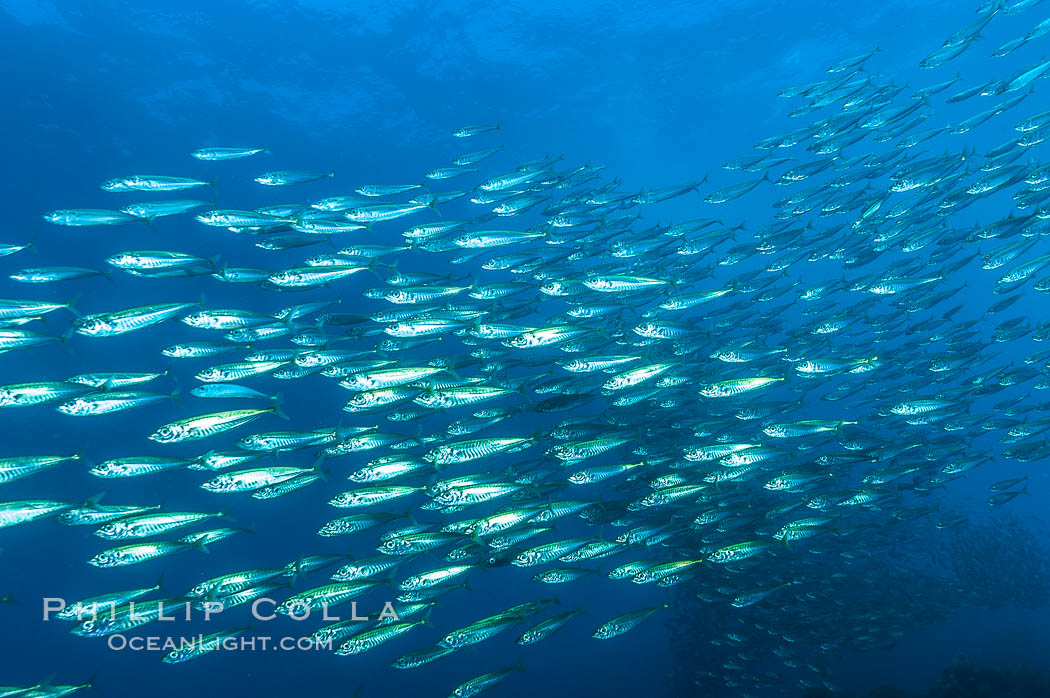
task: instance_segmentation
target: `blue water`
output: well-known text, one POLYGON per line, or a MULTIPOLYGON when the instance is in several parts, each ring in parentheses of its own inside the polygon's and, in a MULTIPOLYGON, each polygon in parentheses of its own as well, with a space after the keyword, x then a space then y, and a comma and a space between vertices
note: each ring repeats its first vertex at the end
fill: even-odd
MULTIPOLYGON (((104 256, 127 249, 175 249, 244 266, 273 267, 275 254, 182 215, 145 225, 58 229, 39 217, 53 208, 121 206, 136 198, 99 192, 98 181, 135 171, 214 179, 217 205, 244 208, 344 193, 363 183, 410 182, 473 146, 448 137, 462 124, 500 123, 501 131, 476 146, 506 145, 502 166, 557 153, 568 163, 601 164, 630 191, 710 177, 718 188, 741 180, 719 166, 748 153, 758 139, 797 127, 777 90, 821 78, 824 65, 880 46, 870 69, 914 87, 964 74, 967 86, 996 78, 1040 58, 1035 44, 1006 59, 988 59, 989 50, 1044 18, 1036 11, 992 29, 978 48, 935 72, 917 70, 920 58, 974 18, 971 2, 656 2, 446 2, 155 2, 0 0, 0 65, 6 66, 0 116, 4 170, 2 242, 35 239, 35 251, 1 260, 0 297, 27 297, 26 287, 5 279, 10 271, 30 264, 100 266, 104 256), (251 178, 268 169, 335 169, 337 178, 285 191, 260 188, 251 178), (187 153, 200 146, 264 144, 273 154, 219 165, 194 161, 187 153)), ((237 523, 255 532, 215 546, 208 556, 192 550, 157 565, 114 571, 84 565, 100 547, 89 531, 46 522, 0 532, 0 593, 12 591, 20 604, 0 607, 0 684, 29 685, 53 674, 57 683, 78 683, 97 673, 98 696, 319 696, 444 695, 461 680, 523 660, 527 671, 492 691, 491 696, 670 695, 668 632, 658 621, 608 643, 590 640, 592 627, 615 614, 662 601, 663 590, 632 585, 570 584, 556 589, 565 609, 584 603, 590 614, 547 643, 521 649, 505 636, 416 671, 394 672, 388 661, 439 637, 434 629, 349 660, 322 653, 243 653, 212 656, 179 666, 161 665, 158 653, 117 652, 39 620, 41 596, 70 598, 152 584, 163 567, 165 588, 179 589, 239 567, 281 565, 300 554, 347 551, 345 542, 311 534, 331 516, 311 495, 264 502, 238 497, 222 500, 237 523)), ((894 650, 838 657, 840 685, 858 691, 885 680, 919 690, 958 652, 995 661, 1034 661, 1050 656, 1047 614, 968 611, 950 622, 917 631, 894 650)), ((57 419, 49 409, 7 410, 0 421, 0 453, 79 452, 89 464, 110 456, 161 453, 144 435, 187 412, 181 405, 165 405, 98 420, 57 419)), ((188 338, 184 325, 168 323, 104 342, 84 339, 0 356, 0 385, 105 370, 158 371, 167 365, 156 349, 188 338)), ((203 293, 209 307, 238 307, 246 288, 207 279, 138 279, 116 273, 111 278, 31 288, 31 298, 75 302, 83 314, 150 302, 195 301, 203 293)), ((215 500, 186 484, 182 471, 104 484, 74 464, 5 487, 4 500, 37 497, 76 500, 105 489, 108 503, 160 503, 173 510, 216 507, 215 500)), ((432 619, 441 629, 456 627, 541 594, 516 567, 472 574, 472 592, 444 600, 432 619)), ((969 475, 951 494, 955 509, 983 517, 989 482, 1029 472, 1032 496, 1011 503, 1012 513, 1044 515, 1048 478, 1035 462, 969 475)), ((256 423, 266 429, 331 427, 346 395, 310 392, 310 381, 285 386, 269 380, 260 390, 283 390, 290 424, 256 423)), ((779 192, 768 187, 717 214, 761 226, 779 192)), ((713 215, 689 195, 660 205, 649 224, 713 215)), ((994 120, 966 138, 986 151, 1007 139, 1014 119, 994 120)), ((374 281, 355 279, 341 288, 346 312, 366 307, 357 292, 374 281)), ((1029 293, 1010 313, 1045 318, 1045 302, 1029 293)), ((958 120, 975 112, 969 103, 938 108, 936 119, 958 120)), ((984 274, 956 302, 986 297, 993 277, 984 274)), ((315 294, 262 297, 265 310, 315 298, 315 294)), ((990 220, 1003 206, 989 200, 967 210, 968 217, 990 220)), ((306 634, 283 618, 265 629, 271 634, 306 634)), ((192 445, 162 449, 164 455, 197 455, 192 445)), ((48 320, 55 334, 69 321, 59 312, 48 320)), ((1047 108, 1045 89, 1025 111, 1047 108)), ((191 381, 192 370, 179 366, 180 380, 191 381)))

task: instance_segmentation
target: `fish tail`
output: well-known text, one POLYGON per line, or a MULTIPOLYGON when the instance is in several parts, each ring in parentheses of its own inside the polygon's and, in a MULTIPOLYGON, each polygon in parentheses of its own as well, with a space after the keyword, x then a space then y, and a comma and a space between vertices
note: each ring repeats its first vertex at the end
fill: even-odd
POLYGON ((79 294, 72 297, 65 305, 66 309, 68 309, 75 317, 79 318, 82 316, 76 306, 80 298, 79 294))
POLYGON ((283 393, 279 393, 274 396, 273 402, 274 404, 265 411, 270 411, 282 419, 289 420, 288 415, 282 410, 283 393))

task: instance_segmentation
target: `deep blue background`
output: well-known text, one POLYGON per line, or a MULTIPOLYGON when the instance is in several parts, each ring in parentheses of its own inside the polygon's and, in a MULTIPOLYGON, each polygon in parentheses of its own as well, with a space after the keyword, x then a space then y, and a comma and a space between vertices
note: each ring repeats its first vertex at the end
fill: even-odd
MULTIPOLYGON (((54 207, 114 207, 137 199, 100 193, 98 181, 125 173, 159 173, 217 179, 217 204, 238 208, 346 193, 363 183, 412 182, 462 152, 503 143, 502 165, 562 153, 568 163, 601 163, 630 189, 679 183, 710 173, 717 187, 739 181, 739 175, 718 170, 723 162, 746 154, 759 138, 799 126, 785 116, 794 105, 774 97, 783 86, 819 79, 824 65, 881 46, 871 68, 898 83, 932 84, 962 71, 969 85, 1000 76, 1039 58, 1040 47, 1029 45, 1008 59, 988 59, 989 51, 1043 19, 1038 10, 1004 21, 962 59, 932 73, 916 69, 919 59, 975 17, 969 2, 663 2, 656 5, 620 2, 472 2, 67 2, 0 0, 0 61, 6 75, 0 105, 0 156, 4 169, 0 241, 17 242, 37 235, 36 252, 3 259, 0 296, 64 300, 76 295, 82 313, 166 300, 195 300, 203 290, 210 306, 236 305, 243 288, 211 281, 141 280, 125 276, 28 289, 5 278, 22 265, 100 265, 106 255, 126 249, 172 249, 223 258, 239 266, 274 267, 274 255, 184 217, 159 221, 152 227, 56 228, 39 218, 54 207), (286 192, 263 189, 250 180, 262 170, 279 168, 337 170, 338 178, 286 192), (236 163, 198 163, 187 154, 201 145, 267 145, 274 154, 236 163), (503 132, 478 142, 451 139, 448 132, 466 123, 501 123, 503 132)), ((359 683, 365 695, 442 695, 462 679, 524 659, 529 672, 500 688, 502 695, 660 695, 669 667, 665 629, 655 621, 616 641, 590 641, 592 627, 620 612, 660 601, 658 591, 624 584, 558 590, 567 608, 585 600, 590 614, 550 642, 524 651, 507 636, 413 673, 387 670, 389 659, 437 639, 430 629, 355 659, 297 654, 216 656, 174 668, 159 663, 159 657, 115 652, 37 621, 39 596, 80 596, 152 583, 156 569, 98 570, 83 564, 100 546, 88 532, 46 523, 6 530, 0 538, 0 593, 11 588, 23 603, 0 609, 0 684, 30 683, 55 672, 57 682, 77 682, 97 672, 100 695, 127 695, 121 684, 146 685, 154 696, 349 695, 359 683)), ((898 682, 920 688, 957 652, 1014 660, 1050 656, 1044 616, 972 613, 911 638, 896 651, 843 658, 842 684, 858 688, 887 677, 887 666, 902 666, 898 682)), ((240 524, 254 524, 256 535, 217 545, 210 557, 189 551, 165 564, 173 590, 233 568, 286 563, 296 553, 341 550, 342 543, 298 536, 331 517, 307 495, 269 502, 240 499, 230 504, 240 524)), ((162 452, 144 436, 183 409, 168 405, 102 421, 58 419, 47 409, 7 411, 0 422, 2 453, 83 450, 86 459, 162 452)), ((99 342, 75 336, 67 350, 58 345, 0 356, 0 383, 56 378, 88 370, 155 370, 167 365, 156 349, 188 337, 184 327, 169 322, 146 333, 99 342)), ((5 500, 41 496, 76 499, 105 488, 111 503, 166 501, 168 509, 217 506, 175 472, 136 482, 100 484, 73 464, 4 488, 5 500)), ((440 628, 453 628, 539 593, 518 569, 503 569, 472 577, 477 589, 434 614, 440 628)), ((344 397, 326 381, 320 395, 265 380, 251 385, 271 391, 294 388, 286 407, 296 427, 332 426, 344 397)), ((987 482, 1027 472, 1008 462, 1000 470, 976 473, 952 493, 953 501, 983 516, 987 482)), ((717 213, 763 225, 770 209, 754 205, 782 192, 769 189, 717 213)), ((1013 116, 966 137, 986 149, 1007 138, 1013 116)), ((695 197, 659 209, 675 221, 707 214, 695 197)), ((1032 472, 1032 500, 1015 502, 1015 511, 1036 511, 1045 500, 1046 476, 1032 472)), ((934 120, 956 121, 990 105, 982 103, 951 110, 939 106, 934 120)), ((974 293, 986 298, 992 273, 973 279, 974 293)), ((58 312, 48 321, 56 333, 69 321, 58 312)), ((1015 311, 1040 307, 1032 293, 1015 311)), ((1002 201, 984 210, 1005 216, 1002 201)), ((352 299, 366 280, 346 286, 352 299)), ((286 298, 267 300, 275 310, 286 298)))

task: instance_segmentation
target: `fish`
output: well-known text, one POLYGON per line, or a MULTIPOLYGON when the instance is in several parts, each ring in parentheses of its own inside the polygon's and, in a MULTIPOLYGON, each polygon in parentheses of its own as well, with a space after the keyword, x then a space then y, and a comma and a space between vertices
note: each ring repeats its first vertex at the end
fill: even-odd
POLYGON ((191 178, 160 175, 131 175, 110 179, 103 182, 98 187, 105 191, 118 193, 129 192, 162 192, 183 191, 203 187, 213 187, 214 183, 191 178))
POLYGON ((68 456, 20 456, 0 458, 0 484, 6 484, 48 470, 65 462, 78 460, 82 457, 78 453, 68 456))
POLYGON ((209 273, 215 270, 215 262, 194 255, 165 251, 153 251, 135 250, 113 254, 105 260, 107 264, 133 275, 161 277, 166 276, 186 276, 209 273))
POLYGON ((40 382, 0 385, 0 408, 28 407, 61 400, 66 400, 90 391, 88 387, 79 384, 57 381, 40 381, 40 382))
POLYGON ((0 529, 6 528, 55 516, 76 507, 76 503, 51 500, 20 500, 0 502, 0 529))
POLYGON ((212 399, 261 399, 279 402, 279 396, 271 396, 249 387, 233 383, 209 383, 204 385, 193 388, 190 393, 197 397, 212 399))
POLYGON ((175 317, 194 307, 196 303, 161 303, 129 308, 117 311, 110 311, 82 316, 76 321, 72 332, 89 337, 111 337, 143 329, 175 317))
POLYGON ((148 595, 153 592, 160 590, 161 584, 159 580, 154 586, 123 591, 111 592, 78 600, 65 606, 62 610, 55 613, 54 617, 61 620, 82 622, 89 617, 96 617, 100 611, 111 610, 148 595))
POLYGON ((210 209, 201 213, 193 215, 196 221, 208 226, 241 229, 264 229, 270 227, 280 227, 291 223, 295 219, 263 212, 251 210, 231 209, 210 209))
POLYGON ((493 687, 499 684, 516 671, 523 671, 522 665, 518 665, 483 674, 467 681, 454 688, 449 694, 449 698, 466 698, 477 695, 483 691, 493 687))
POLYGON ((239 427, 249 423, 268 413, 281 414, 278 404, 267 408, 232 410, 182 419, 160 426, 149 438, 157 443, 176 443, 204 439, 239 427))
POLYGON ((108 459, 98 463, 89 470, 90 474, 104 479, 136 477, 188 467, 193 461, 182 458, 147 456, 128 456, 108 459))
POLYGON ((121 208, 120 212, 148 221, 152 221, 158 218, 188 213, 209 205, 209 202, 197 200, 160 200, 148 202, 141 202, 127 205, 121 208))
POLYGON ((162 662, 170 664, 177 664, 197 658, 220 649, 228 641, 236 638, 248 631, 249 627, 220 631, 201 637, 194 642, 185 644, 171 650, 162 658, 162 662))
POLYGON ((283 270, 272 273, 266 278, 268 282, 279 288, 306 288, 324 286, 334 281, 346 278, 361 271, 368 270, 368 266, 342 265, 334 265, 332 266, 296 268, 283 270))
POLYGON ((8 276, 11 280, 22 283, 39 284, 88 278, 96 276, 105 276, 106 272, 80 267, 42 267, 24 268, 8 276))
POLYGON ((159 505, 150 506, 138 505, 103 505, 95 501, 88 506, 75 507, 58 515, 56 519, 59 523, 69 526, 93 526, 105 524, 129 516, 159 510, 159 505))
POLYGON ((116 225, 145 220, 141 217, 120 211, 102 209, 62 209, 52 211, 43 215, 44 220, 52 224, 70 227, 81 227, 105 225, 116 225))
POLYGON ((335 170, 325 172, 313 171, 281 170, 266 172, 256 177, 255 180, 259 184, 267 186, 283 186, 308 183, 327 178, 335 178, 335 170))
POLYGON ((658 612, 668 607, 666 603, 660 605, 629 612, 608 621, 600 626, 594 631, 593 636, 598 639, 610 639, 627 633, 658 612))
POLYGON ((455 129, 452 133, 453 137, 460 138, 464 138, 471 137, 494 131, 499 130, 500 126, 497 124, 493 125, 476 125, 466 126, 455 129))
POLYGON ((260 153, 268 153, 269 149, 260 147, 208 147, 191 151, 191 156, 199 160, 206 161, 223 161, 247 158, 260 153))
POLYGON ((163 541, 155 542, 137 543, 120 546, 102 551, 88 560, 88 564, 101 568, 111 568, 122 567, 139 564, 171 555, 195 546, 188 543, 163 541))
POLYGON ((141 391, 111 391, 102 394, 79 396, 61 404, 56 409, 63 414, 71 416, 94 416, 120 412, 166 401, 171 400, 177 397, 177 392, 172 395, 152 393, 141 391))
POLYGON ((538 623, 524 633, 518 638, 517 643, 521 645, 530 645, 545 640, 566 626, 574 617, 583 612, 583 608, 580 607, 574 610, 555 615, 538 623))
POLYGON ((18 243, 0 243, 0 257, 4 257, 9 256, 30 248, 34 245, 32 240, 28 242, 20 244, 18 243))
POLYGON ((270 467, 252 468, 221 473, 207 482, 201 484, 201 488, 211 492, 224 493, 248 492, 267 487, 273 487, 283 483, 312 473, 312 469, 308 469, 283 466, 268 466, 270 467))

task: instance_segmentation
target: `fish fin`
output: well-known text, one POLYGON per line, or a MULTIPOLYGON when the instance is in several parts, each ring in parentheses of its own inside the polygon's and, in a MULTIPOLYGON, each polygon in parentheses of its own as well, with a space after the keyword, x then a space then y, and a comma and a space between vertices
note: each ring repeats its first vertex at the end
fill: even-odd
POLYGON ((97 509, 99 503, 106 493, 104 490, 91 497, 85 500, 82 504, 82 506, 90 508, 97 509))
POLYGON ((288 415, 282 410, 283 393, 279 393, 274 397, 273 404, 268 410, 272 412, 282 419, 288 421, 289 419, 288 415))
POLYGON ((397 270, 396 266, 390 263, 384 262, 377 258, 369 263, 366 268, 378 278, 382 280, 384 277, 380 276, 377 270, 379 268, 384 268, 396 272, 397 270))
POLYGON ((302 557, 300 557, 288 565, 290 580, 290 584, 294 585, 298 580, 301 573, 302 557))
POLYGON ((64 306, 77 318, 83 317, 79 311, 76 307, 76 305, 80 298, 80 294, 79 294, 72 297, 64 306))
POLYGON ((324 467, 324 462, 328 454, 322 451, 312 467, 312 468, 323 482, 328 482, 330 473, 328 469, 324 467))
POLYGON ((49 674, 43 678, 40 682, 33 687, 38 690, 46 689, 52 685, 55 678, 55 674, 49 674))

